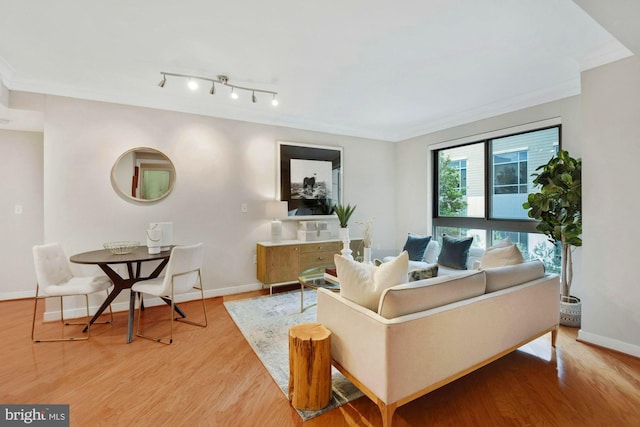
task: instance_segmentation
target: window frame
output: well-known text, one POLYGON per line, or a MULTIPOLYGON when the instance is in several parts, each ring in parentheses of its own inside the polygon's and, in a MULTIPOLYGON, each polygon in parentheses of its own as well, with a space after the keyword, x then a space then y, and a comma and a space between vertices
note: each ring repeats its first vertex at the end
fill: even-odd
POLYGON ((495 133, 483 138, 479 136, 477 140, 437 147, 431 150, 432 156, 433 185, 432 190, 432 233, 435 233, 436 227, 447 227, 473 229, 482 229, 486 231, 488 245, 492 243, 491 239, 495 231, 531 233, 540 234, 536 227, 540 221, 532 219, 504 219, 491 216, 493 199, 493 169, 491 140, 530 133, 554 128, 558 128, 558 139, 557 150, 562 149, 562 124, 558 123, 509 133, 501 134, 495 133), (457 217, 441 216, 439 212, 439 151, 475 144, 483 144, 484 158, 484 188, 485 200, 483 217, 455 216, 457 217))

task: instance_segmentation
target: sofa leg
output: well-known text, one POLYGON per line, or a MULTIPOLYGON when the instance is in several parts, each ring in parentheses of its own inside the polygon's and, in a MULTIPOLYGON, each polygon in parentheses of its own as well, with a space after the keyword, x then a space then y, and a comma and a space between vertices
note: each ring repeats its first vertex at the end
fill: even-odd
POLYGON ((392 427, 392 422, 393 416, 397 406, 396 404, 387 405, 382 402, 377 402, 380 409, 382 417, 382 427, 392 427))
POLYGON ((552 347, 556 348, 556 341, 559 329, 559 326, 556 326, 551 332, 551 341, 552 347))

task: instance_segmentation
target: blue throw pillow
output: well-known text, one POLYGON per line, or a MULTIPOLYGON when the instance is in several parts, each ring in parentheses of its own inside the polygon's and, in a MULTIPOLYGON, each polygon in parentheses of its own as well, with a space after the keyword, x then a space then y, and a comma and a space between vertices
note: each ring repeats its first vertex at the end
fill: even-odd
POLYGON ((431 239, 431 236, 423 236, 415 235, 410 233, 404 246, 403 251, 407 251, 409 256, 409 260, 414 261, 422 261, 423 259, 425 250, 431 239))
POLYGON ((470 247, 473 241, 473 237, 458 239, 443 235, 442 249, 438 258, 438 264, 444 266, 456 269, 465 270, 467 269, 467 261, 470 247))

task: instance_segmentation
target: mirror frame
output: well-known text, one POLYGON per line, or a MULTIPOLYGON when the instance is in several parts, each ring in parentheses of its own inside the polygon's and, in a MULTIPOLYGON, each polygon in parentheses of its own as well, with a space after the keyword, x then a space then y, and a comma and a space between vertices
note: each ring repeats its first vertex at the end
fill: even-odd
POLYGON ((114 188, 119 195, 129 200, 144 203, 156 202, 165 198, 171 193, 174 187, 176 179, 176 171, 175 166, 169 157, 162 152, 154 148, 148 147, 136 147, 128 150, 118 157, 111 170, 111 181, 114 188), (159 154, 164 157, 170 166, 170 181, 168 190, 161 196, 153 199, 144 199, 130 195, 130 192, 123 190, 120 182, 118 182, 118 166, 122 159, 134 152, 146 152, 159 154))

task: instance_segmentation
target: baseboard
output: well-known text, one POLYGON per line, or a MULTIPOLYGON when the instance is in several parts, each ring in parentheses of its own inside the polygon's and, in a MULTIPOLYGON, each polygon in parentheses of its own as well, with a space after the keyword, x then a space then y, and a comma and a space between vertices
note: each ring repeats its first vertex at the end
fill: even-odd
POLYGON ((624 342, 610 338, 580 330, 578 333, 578 341, 592 344, 640 358, 640 346, 624 342))
POLYGON ((23 299, 30 298, 34 298, 35 294, 35 288, 32 290, 26 291, 12 292, 4 293, 0 293, 0 301, 8 300, 23 299))
MULTIPOLYGON (((207 290, 204 291, 205 298, 210 298, 264 289, 260 283, 207 290)), ((64 318, 68 319, 84 317, 86 313, 84 306, 67 309, 64 312, 64 318)), ((191 301, 199 299, 201 294, 197 291, 177 296, 176 303, 191 301)), ((111 304, 113 312, 125 311, 129 310, 129 300, 121 301, 111 304)), ((55 321, 60 319, 60 310, 46 311, 43 318, 44 321, 55 321)), ((146 307, 156 306, 166 304, 159 298, 151 298, 147 297, 144 300, 146 307)), ((90 311, 91 315, 95 314, 100 305, 90 305, 90 311)), ((25 296, 33 298, 34 294, 25 296)))

